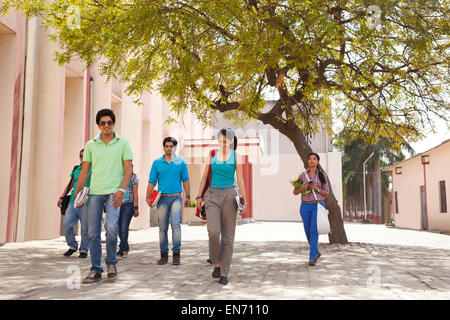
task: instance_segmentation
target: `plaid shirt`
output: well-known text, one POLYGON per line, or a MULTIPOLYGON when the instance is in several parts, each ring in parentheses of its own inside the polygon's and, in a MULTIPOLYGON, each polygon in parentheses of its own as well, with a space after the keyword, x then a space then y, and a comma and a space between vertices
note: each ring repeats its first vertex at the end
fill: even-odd
POLYGON ((126 191, 124 195, 124 199, 123 203, 127 203, 134 202, 134 198, 133 185, 135 185, 139 184, 139 181, 137 175, 133 173, 131 177, 130 181, 126 189, 126 191))
MULTIPOLYGON (((309 181, 311 181, 317 186, 328 193, 329 191, 328 180, 325 174, 324 173, 325 177, 326 183, 322 183, 319 178, 317 170, 316 171, 315 175, 309 178, 309 181)), ((311 193, 307 194, 302 194, 301 199, 303 201, 315 201, 316 199, 312 191, 311 193)), ((308 183, 308 180, 305 174, 308 173, 308 178, 309 176, 309 167, 307 170, 300 175, 300 180, 301 178, 302 183, 308 183)), ((325 199, 319 192, 315 191, 314 191, 317 197, 317 200, 322 201, 326 200, 325 199)))

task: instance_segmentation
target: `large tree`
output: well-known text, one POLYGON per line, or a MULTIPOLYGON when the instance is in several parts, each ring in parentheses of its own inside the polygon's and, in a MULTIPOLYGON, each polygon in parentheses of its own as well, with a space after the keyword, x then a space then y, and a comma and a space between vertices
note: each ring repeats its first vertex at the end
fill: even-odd
MULTIPOLYGON (((207 123, 216 110, 243 121, 257 119, 275 128, 291 140, 306 167, 307 155, 312 151, 307 138, 317 132, 321 123, 331 124, 331 101, 338 101, 333 110, 346 127, 365 134, 361 138, 371 143, 382 137, 389 137, 397 141, 412 141, 421 136, 421 128, 431 114, 445 118, 450 110, 446 101, 448 77, 448 3, 443 0, 374 0, 366 1, 344 0, 285 0, 228 0, 220 1, 174 0, 55 0, 47 3, 43 0, 1 0, 4 12, 12 6, 32 15, 39 15, 51 34, 51 38, 61 44, 61 50, 57 55, 58 62, 65 63, 75 56, 90 64, 101 61, 103 73, 129 83, 128 92, 135 94, 156 89, 166 96, 176 112, 192 111, 207 123), (278 102, 268 111, 263 111, 266 92, 277 94, 278 102)), ((331 232, 329 238, 331 243, 347 243, 339 206, 332 191, 326 204, 330 211, 331 232)))

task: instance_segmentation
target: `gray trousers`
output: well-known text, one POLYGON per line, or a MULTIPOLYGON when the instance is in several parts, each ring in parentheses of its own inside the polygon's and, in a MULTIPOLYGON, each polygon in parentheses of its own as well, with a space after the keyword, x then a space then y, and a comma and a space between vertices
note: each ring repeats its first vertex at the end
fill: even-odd
POLYGON ((238 208, 235 197, 239 194, 236 189, 228 189, 222 190, 209 188, 205 194, 204 200, 207 219, 207 226, 209 238, 210 257, 213 264, 220 264, 220 276, 227 276, 231 265, 236 225, 237 212, 238 208))

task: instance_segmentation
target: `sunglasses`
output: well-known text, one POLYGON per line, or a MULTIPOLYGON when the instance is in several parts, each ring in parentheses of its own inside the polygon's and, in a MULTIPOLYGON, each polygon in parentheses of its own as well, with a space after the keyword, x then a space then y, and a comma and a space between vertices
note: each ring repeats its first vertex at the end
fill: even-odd
POLYGON ((110 126, 113 125, 113 121, 111 120, 107 120, 109 121, 101 121, 99 122, 100 126, 104 126, 106 125, 110 126))

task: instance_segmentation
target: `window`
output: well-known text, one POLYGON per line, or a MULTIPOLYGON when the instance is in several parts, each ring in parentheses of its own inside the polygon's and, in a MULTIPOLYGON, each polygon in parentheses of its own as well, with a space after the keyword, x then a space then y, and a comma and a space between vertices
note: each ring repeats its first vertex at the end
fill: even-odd
POLYGON ((398 195, 396 191, 395 193, 395 213, 399 214, 397 213, 399 213, 398 206, 398 195))
POLYGON ((445 181, 439 181, 439 185, 440 193, 439 191, 440 197, 440 212, 443 213, 447 213, 446 193, 445 185, 445 181))

